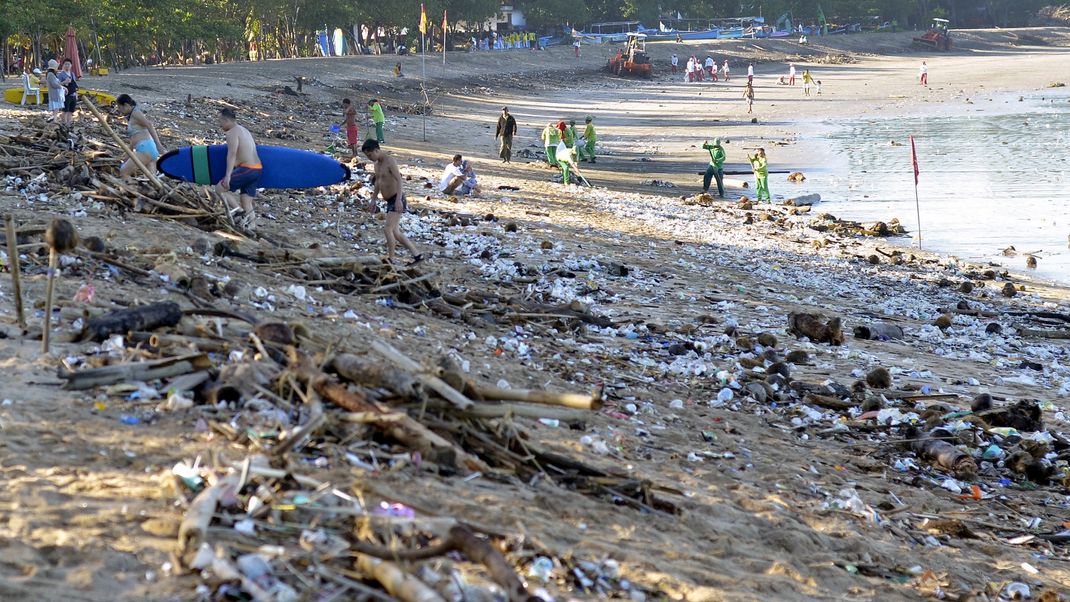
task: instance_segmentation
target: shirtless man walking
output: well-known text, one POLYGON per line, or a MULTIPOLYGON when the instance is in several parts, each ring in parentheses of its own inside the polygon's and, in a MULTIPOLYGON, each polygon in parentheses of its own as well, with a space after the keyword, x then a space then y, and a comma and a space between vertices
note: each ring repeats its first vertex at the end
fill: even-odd
POLYGON ((221 129, 226 133, 227 157, 225 174, 216 187, 227 206, 235 225, 248 230, 255 230, 257 223, 253 202, 257 195, 257 186, 263 174, 263 169, 253 137, 247 129, 236 122, 236 114, 232 108, 223 108, 219 113, 218 122, 221 129), (240 192, 240 196, 236 197, 235 192, 240 192))
POLYGON ((377 140, 369 139, 364 142, 361 150, 375 165, 375 185, 371 200, 370 210, 374 210, 376 198, 381 195, 387 205, 387 215, 384 230, 388 253, 388 261, 393 262, 398 241, 413 255, 410 266, 423 260, 423 256, 400 229, 400 219, 407 210, 407 204, 402 188, 402 177, 395 159, 389 154, 382 150, 377 140))

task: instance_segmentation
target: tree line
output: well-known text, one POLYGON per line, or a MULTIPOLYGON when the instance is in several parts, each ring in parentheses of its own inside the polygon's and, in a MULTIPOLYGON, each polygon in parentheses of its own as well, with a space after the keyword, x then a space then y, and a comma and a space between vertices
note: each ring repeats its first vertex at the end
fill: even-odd
MULTIPOLYGON (((408 28, 411 37, 419 20, 420 1, 411 0, 0 0, 0 35, 3 39, 3 61, 6 68, 16 56, 23 56, 26 65, 39 64, 52 53, 62 52, 67 26, 76 27, 84 54, 105 65, 123 67, 150 62, 178 63, 298 57, 316 54, 316 30, 342 28, 353 47, 378 44, 408 28)), ((772 20, 790 11, 794 22, 816 23, 820 13, 829 21, 866 19, 895 20, 903 27, 921 26, 932 17, 951 18, 952 27, 1022 26, 1047 1, 1043 0, 517 0, 507 3, 524 12, 530 27, 546 33, 595 21, 639 20, 649 27, 677 15, 694 19, 760 15, 772 20)), ((425 0, 430 32, 440 43, 451 38, 441 31, 443 9, 449 11, 448 31, 481 29, 501 12, 501 0, 425 0)))

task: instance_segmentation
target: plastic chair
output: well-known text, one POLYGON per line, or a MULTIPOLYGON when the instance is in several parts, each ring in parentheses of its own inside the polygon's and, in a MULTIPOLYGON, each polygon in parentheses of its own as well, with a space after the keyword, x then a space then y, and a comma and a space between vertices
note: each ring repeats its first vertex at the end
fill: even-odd
POLYGON ((41 91, 40 87, 34 87, 30 85, 30 73, 23 73, 22 76, 23 88, 21 105, 25 105, 28 98, 34 96, 36 97, 36 104, 38 105, 42 104, 41 91))

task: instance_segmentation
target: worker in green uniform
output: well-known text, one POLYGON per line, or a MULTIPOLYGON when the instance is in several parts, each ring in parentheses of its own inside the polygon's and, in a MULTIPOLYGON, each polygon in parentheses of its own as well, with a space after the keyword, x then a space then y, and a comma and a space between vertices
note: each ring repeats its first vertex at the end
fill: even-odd
POLYGON ((593 117, 587 115, 585 131, 583 138, 585 142, 584 146, 579 149, 579 160, 584 161, 586 156, 592 164, 596 162, 595 151, 597 138, 593 123, 593 117))
POLYGON ((368 102, 369 111, 376 130, 376 139, 379 144, 385 143, 384 130, 385 116, 381 105, 377 99, 373 99, 368 102))
POLYGON ((560 141, 560 131, 554 123, 550 121, 544 129, 541 136, 544 145, 548 164, 552 166, 557 166, 558 162, 556 158, 556 150, 557 146, 560 141))
POLYGON ((715 139, 712 145, 707 140, 703 145, 703 149, 709 152, 710 156, 710 161, 703 178, 703 192, 708 194, 712 180, 716 181, 719 197, 724 199, 724 188, 723 179, 724 175, 723 168, 726 158, 726 154, 721 144, 721 139, 715 139))
POLYGON ((575 127, 575 120, 571 120, 563 133, 563 140, 568 148, 572 148, 575 146, 577 134, 575 127))
POLYGON ((764 148, 759 148, 756 155, 748 155, 754 174, 756 182, 756 196, 759 203, 764 197, 767 202, 771 203, 771 197, 768 185, 768 162, 764 148))

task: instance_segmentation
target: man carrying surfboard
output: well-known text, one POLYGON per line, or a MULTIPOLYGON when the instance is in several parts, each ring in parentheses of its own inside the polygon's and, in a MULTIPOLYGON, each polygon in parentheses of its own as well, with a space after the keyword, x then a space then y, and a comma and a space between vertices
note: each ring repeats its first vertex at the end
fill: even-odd
POLYGON ((377 140, 367 139, 362 146, 362 151, 375 165, 374 189, 372 194, 370 210, 374 210, 377 197, 381 196, 386 201, 387 215, 384 230, 388 252, 387 259, 392 262, 395 257, 396 243, 400 242, 413 255, 410 266, 423 260, 423 256, 400 229, 400 219, 407 210, 407 205, 403 190, 402 177, 395 159, 389 154, 382 150, 377 140))
POLYGON ((351 151, 354 162, 358 157, 358 137, 357 114, 356 108, 349 98, 345 98, 342 102, 344 113, 344 121, 346 132, 348 145, 351 151))
POLYGON ((238 124, 234 110, 228 107, 220 110, 218 120, 220 127, 226 134, 227 157, 225 174, 217 185, 217 190, 223 198, 236 225, 249 230, 255 230, 257 223, 253 202, 257 195, 257 186, 263 174, 263 168, 253 136, 245 127, 238 124), (235 203, 235 191, 240 193, 235 203))

